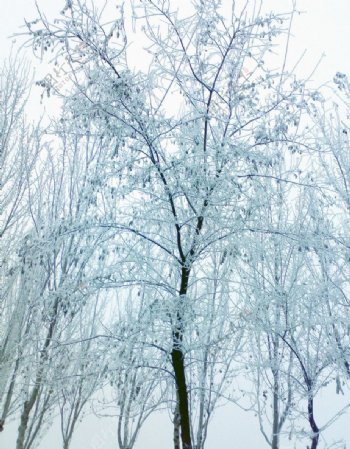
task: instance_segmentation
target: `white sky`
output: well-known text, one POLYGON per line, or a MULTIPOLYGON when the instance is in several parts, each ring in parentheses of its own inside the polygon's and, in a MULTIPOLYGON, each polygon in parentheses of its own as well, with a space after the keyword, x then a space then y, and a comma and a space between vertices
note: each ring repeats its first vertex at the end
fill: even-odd
MULTIPOLYGON (((311 72, 321 55, 326 55, 313 78, 317 85, 332 79, 337 70, 350 74, 350 0, 298 0, 297 7, 306 13, 295 18, 289 56, 291 66, 306 49, 306 54, 298 72, 303 76, 311 72)), ((252 414, 248 414, 230 406, 219 409, 211 424, 206 449, 262 449, 267 446, 260 436, 257 419, 252 414)), ((0 59, 9 54, 11 42, 7 37, 16 32, 26 16, 29 20, 35 16, 35 7, 34 0, 0 0, 0 59)), ((106 421, 100 422, 95 419, 89 418, 76 433, 71 449, 115 449, 115 428, 114 421, 106 421)), ((166 415, 153 417, 145 427, 135 449, 172 449, 172 430, 166 415)), ((350 413, 336 422, 328 433, 328 443, 336 439, 345 438, 350 448, 350 428, 349 423, 350 413)), ((337 396, 334 400, 333 385, 332 396, 326 393, 318 399, 323 406, 322 410, 323 416, 318 416, 321 426, 330 408, 337 408, 342 399, 337 396)), ((11 425, 0 436, 0 449, 14 449, 15 426, 11 425)), ((39 449, 61 449, 59 432, 56 428, 43 441, 39 449)), ((264 0, 265 6, 285 11, 290 9, 291 0, 264 0)), ((53 12, 60 9, 65 2, 56 0, 42 0, 38 2, 47 10, 53 12)), ((40 111, 40 91, 35 88, 31 107, 40 111)), ((282 449, 292 449, 288 444, 282 449)))

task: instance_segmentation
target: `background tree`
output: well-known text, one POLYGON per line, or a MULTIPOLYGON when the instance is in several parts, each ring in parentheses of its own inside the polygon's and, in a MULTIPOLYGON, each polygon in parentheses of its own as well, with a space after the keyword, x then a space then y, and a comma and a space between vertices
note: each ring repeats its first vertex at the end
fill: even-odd
POLYGON ((41 425, 45 410, 37 411, 43 392, 48 390, 48 398, 41 402, 42 407, 48 408, 47 400, 51 397, 51 408, 56 403, 58 393, 52 394, 53 387, 50 381, 57 351, 52 350, 55 342, 64 342, 66 327, 85 306, 93 290, 87 278, 91 256, 95 251, 103 232, 87 233, 82 225, 94 208, 94 173, 101 149, 99 141, 87 146, 85 137, 71 136, 63 123, 57 131, 58 139, 52 146, 46 145, 45 154, 36 169, 41 176, 36 178, 31 184, 30 189, 31 194, 29 203, 31 214, 23 251, 24 275, 28 280, 32 301, 27 323, 27 338, 28 349, 21 387, 22 401, 20 423, 18 431, 17 449, 29 448, 33 441, 31 432, 35 427, 33 421, 41 425), (77 170, 80 176, 74 175, 77 170))
POLYGON ((57 359, 53 384, 57 392, 59 406, 60 424, 63 443, 63 449, 69 449, 75 431, 79 423, 87 412, 94 395, 98 394, 99 390, 103 388, 105 382, 104 377, 105 354, 103 344, 97 336, 102 332, 101 323, 104 313, 104 303, 98 295, 91 299, 84 309, 79 311, 70 325, 65 329, 65 343, 58 346, 59 355, 57 359))
POLYGON ((21 248, 30 216, 30 209, 28 205, 30 194, 29 186, 35 176, 34 167, 42 150, 37 128, 29 124, 26 118, 25 109, 29 93, 30 79, 30 69, 28 64, 23 60, 12 57, 3 62, 0 74, 0 255, 1 274, 0 279, 0 401, 1 405, 0 420, 2 430, 7 417, 15 411, 18 404, 14 395, 16 378, 18 374, 20 359, 22 355, 22 341, 25 330, 25 320, 28 313, 28 302, 26 296, 26 291, 28 284, 23 275, 23 271, 20 267, 22 258, 21 254, 21 248))

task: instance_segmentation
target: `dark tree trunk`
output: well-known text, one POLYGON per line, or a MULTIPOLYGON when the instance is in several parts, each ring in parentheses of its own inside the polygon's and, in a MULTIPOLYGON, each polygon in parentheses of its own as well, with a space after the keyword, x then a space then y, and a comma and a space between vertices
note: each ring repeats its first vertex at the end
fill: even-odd
POLYGON ((316 449, 318 445, 319 437, 319 429, 315 421, 314 416, 314 412, 313 397, 311 393, 311 391, 309 391, 308 406, 308 416, 309 424, 313 433, 311 440, 311 448, 309 449, 316 449))
POLYGON ((279 382, 278 373, 275 369, 274 372, 274 380, 273 403, 273 428, 272 443, 271 448, 274 449, 279 449, 279 382))
POLYGON ((181 449, 180 442, 180 425, 179 406, 179 402, 177 394, 176 397, 176 405, 174 413, 174 432, 173 436, 174 442, 174 449, 181 449))
POLYGON ((276 365, 278 364, 279 350, 279 342, 278 337, 274 337, 273 346, 273 363, 274 365, 272 370, 273 378, 273 419, 272 440, 271 449, 279 449, 279 444, 280 422, 280 415, 279 402, 280 386, 279 369, 276 365))
POLYGON ((17 441, 16 442, 16 449, 24 449, 24 445, 25 433, 27 428, 29 416, 27 401, 24 405, 20 421, 20 425, 18 429, 17 441))
POLYGON ((181 282, 178 301, 179 301, 179 306, 177 312, 176 321, 172 335, 172 339, 173 345, 171 355, 172 363, 176 385, 178 404, 178 410, 180 421, 182 449, 192 449, 189 408, 188 393, 185 372, 184 354, 182 345, 183 339, 183 301, 187 292, 190 273, 190 269, 184 266, 181 273, 181 282))

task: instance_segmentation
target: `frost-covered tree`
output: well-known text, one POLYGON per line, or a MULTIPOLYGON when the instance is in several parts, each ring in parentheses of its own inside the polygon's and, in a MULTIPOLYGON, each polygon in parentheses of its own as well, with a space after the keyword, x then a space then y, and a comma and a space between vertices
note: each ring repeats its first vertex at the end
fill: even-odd
POLYGON ((25 351, 19 384, 21 399, 21 408, 17 442, 17 449, 29 449, 38 434, 44 418, 49 416, 42 407, 48 410, 48 400, 52 409, 57 402, 58 393, 51 381, 58 351, 56 346, 64 342, 66 329, 78 313, 82 311, 94 290, 89 278, 91 255, 96 251, 105 231, 88 233, 85 228, 81 229, 82 223, 93 216, 95 208, 93 197, 96 193, 94 188, 95 170, 98 165, 101 152, 101 144, 99 140, 87 146, 85 137, 70 136, 62 123, 60 129, 56 129, 58 138, 50 144, 43 145, 45 151, 36 169, 39 176, 31 182, 29 203, 31 214, 21 251, 20 269, 27 286, 25 299, 29 309, 24 326, 25 332, 25 351), (44 392, 48 392, 45 400, 40 405, 44 392))
MULTIPOLYGON (((211 316, 214 291, 218 293, 217 313, 222 314, 225 309, 223 300, 231 293, 221 271, 232 262, 233 252, 242 249, 245 236, 252 232, 269 232, 258 227, 255 220, 256 194, 260 177, 274 166, 280 147, 273 142, 293 146, 306 99, 303 85, 285 74, 269 70, 267 64, 275 37, 286 31, 288 15, 263 12, 248 2, 241 8, 234 2, 226 6, 217 1, 195 1, 186 12, 170 1, 147 0, 141 3, 131 2, 129 7, 109 10, 109 6, 99 9, 97 2, 91 7, 83 1, 67 2, 59 17, 51 24, 42 13, 38 21, 28 24, 35 52, 54 48, 56 56, 65 56, 70 74, 64 90, 48 76, 40 82, 47 92, 62 96, 69 111, 65 116, 85 134, 92 132, 109 141, 104 151, 110 156, 109 171, 97 176, 97 182, 104 186, 96 201, 100 216, 93 226, 115 232, 108 244, 108 250, 96 282, 102 288, 115 287, 121 296, 136 286, 146 286, 151 322, 159 324, 161 339, 169 354, 168 367, 174 383, 183 449, 190 449, 204 444, 206 430, 202 433, 215 401, 204 414, 212 390, 220 391, 222 380, 219 371, 220 359, 210 356, 220 345, 217 340, 232 346, 235 326, 223 325, 222 334, 216 332, 219 320, 211 316), (128 45, 132 35, 132 24, 147 45, 147 69, 128 61, 132 56, 132 45, 128 45), (214 256, 222 261, 222 270, 212 269, 214 256), (200 410, 199 430, 195 422, 194 409, 200 410), (267 147, 275 148, 276 153, 266 151, 267 147)), ((160 335, 147 335, 148 344, 156 345, 160 335)), ((238 306, 235 298, 231 308, 238 306)))
POLYGON ((98 295, 90 300, 88 305, 82 308, 65 330, 64 344, 58 344, 57 349, 59 353, 55 358, 55 372, 51 383, 57 394, 57 401, 59 405, 60 425, 63 444, 63 449, 69 449, 76 429, 88 411, 88 406, 94 396, 104 386, 105 366, 105 354, 103 343, 98 337, 101 330, 101 323, 104 313, 104 303, 98 295))
POLYGON ((25 320, 28 313, 28 302, 26 296, 27 283, 23 275, 23 270, 19 267, 22 256, 19 255, 28 224, 30 214, 29 201, 31 192, 29 187, 35 175, 34 166, 41 152, 41 143, 37 127, 30 125, 26 118, 25 109, 29 93, 30 79, 30 70, 28 65, 25 61, 13 57, 3 62, 0 74, 0 265, 1 269, 0 278, 0 402, 1 406, 0 419, 2 431, 6 419, 18 406, 14 394, 14 389, 22 351, 22 339, 25 332, 25 320))
POLYGON ((324 296, 327 306, 328 320, 332 328, 334 354, 340 369, 341 378, 350 379, 350 355, 348 351, 349 339, 349 323, 347 319, 349 302, 349 249, 350 245, 348 227, 348 221, 350 209, 349 172, 350 174, 349 143, 348 135, 350 131, 349 126, 350 92, 348 79, 345 74, 337 73, 334 79, 336 87, 336 92, 332 99, 316 105, 310 105, 310 114, 315 124, 312 135, 312 144, 319 157, 320 165, 320 171, 324 194, 316 199, 313 213, 316 231, 320 241, 317 252, 322 273, 320 280, 324 289, 324 296), (321 214, 321 209, 328 212, 321 214))

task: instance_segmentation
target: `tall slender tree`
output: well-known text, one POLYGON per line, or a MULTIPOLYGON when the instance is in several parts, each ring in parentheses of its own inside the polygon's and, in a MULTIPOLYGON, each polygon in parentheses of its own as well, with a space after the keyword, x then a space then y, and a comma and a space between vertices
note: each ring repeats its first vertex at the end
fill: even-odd
MULTIPOLYGON (((284 22, 288 15, 265 14, 247 4, 240 9, 234 2, 228 11, 217 1, 194 1, 188 13, 182 14, 172 2, 148 0, 139 5, 132 1, 134 15, 126 18, 122 7, 104 22, 108 9, 89 8, 86 2, 68 2, 59 19, 51 24, 42 13, 38 22, 27 24, 35 50, 55 46, 58 54, 65 54, 71 73, 68 85, 72 90, 66 97, 72 119, 95 129, 114 143, 113 168, 108 178, 100 179, 109 189, 117 189, 115 205, 100 219, 99 227, 118 231, 112 244, 114 251, 100 276, 101 286, 149 285, 150 309, 154 300, 161 301, 168 318, 167 339, 170 350, 170 366, 174 381, 183 449, 193 449, 191 405, 191 391, 203 389, 203 378, 196 379, 190 386, 190 322, 201 321, 203 290, 215 291, 214 285, 221 280, 217 272, 210 287, 204 275, 215 253, 226 254, 234 243, 253 230, 249 219, 243 215, 254 206, 253 186, 261 168, 273 165, 273 157, 265 153, 267 145, 275 141, 293 142, 304 99, 302 83, 289 83, 287 74, 274 73, 265 68, 266 53, 272 49, 273 38, 285 30, 284 22), (132 21, 146 40, 151 61, 146 70, 129 64, 129 27, 132 21), (175 100, 179 106, 174 111, 170 104, 175 100), (243 70, 246 66, 252 67, 248 76, 243 70)), ((47 78, 41 82, 47 90, 63 96, 62 89, 47 78)), ((191 339, 191 345, 205 345, 203 341, 191 339)), ((202 446, 203 434, 197 442, 202 446)))

